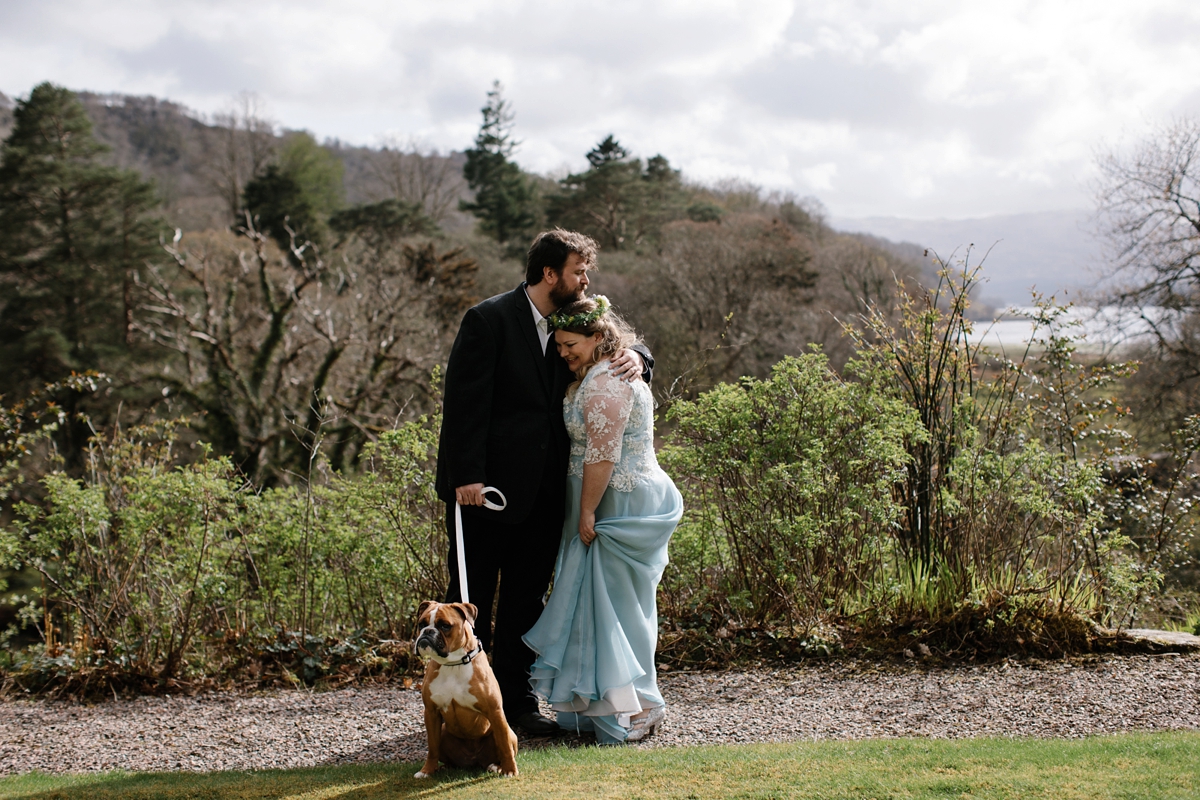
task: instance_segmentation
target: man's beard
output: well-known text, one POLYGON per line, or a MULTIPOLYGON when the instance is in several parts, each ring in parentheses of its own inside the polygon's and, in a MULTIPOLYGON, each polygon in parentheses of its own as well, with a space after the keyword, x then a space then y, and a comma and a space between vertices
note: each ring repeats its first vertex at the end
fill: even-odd
POLYGON ((578 285, 572 290, 566 290, 561 282, 550 289, 550 298, 556 308, 562 308, 572 303, 584 298, 585 290, 584 286, 578 285))

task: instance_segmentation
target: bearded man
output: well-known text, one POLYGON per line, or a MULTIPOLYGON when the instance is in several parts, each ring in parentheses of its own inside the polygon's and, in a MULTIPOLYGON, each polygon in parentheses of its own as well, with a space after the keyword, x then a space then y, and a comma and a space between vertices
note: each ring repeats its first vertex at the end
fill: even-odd
MULTIPOLYGON (((490 652, 508 723, 536 737, 557 732, 557 724, 540 714, 528 678, 535 655, 520 639, 540 617, 563 531, 567 472, 570 446, 563 415, 563 398, 574 377, 555 349, 547 316, 585 295, 599 245, 584 234, 557 229, 538 234, 527 253, 525 282, 512 291, 485 300, 467 311, 451 351, 445 377, 442 423, 435 488, 447 507, 450 582, 446 602, 460 602, 454 522, 455 502, 461 504, 467 579, 471 599, 478 608, 475 632, 484 650, 490 652), (501 512, 482 508, 484 485, 499 488, 508 504, 501 512), (493 633, 492 607, 499 587, 493 633)), ((653 360, 648 350, 639 345, 614 357, 614 371, 630 380, 651 380, 653 360)))

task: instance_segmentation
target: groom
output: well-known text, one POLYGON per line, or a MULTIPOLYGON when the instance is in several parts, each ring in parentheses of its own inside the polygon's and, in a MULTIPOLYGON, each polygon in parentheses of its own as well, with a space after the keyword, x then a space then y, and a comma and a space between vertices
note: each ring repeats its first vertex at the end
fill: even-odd
MULTIPOLYGON (((580 233, 557 229, 539 234, 528 251, 525 282, 512 291, 486 300, 467 311, 451 351, 445 377, 443 413, 435 486, 439 496, 447 505, 446 524, 450 542, 448 603, 460 601, 454 528, 454 502, 461 503, 469 596, 478 608, 476 635, 491 658, 509 724, 535 736, 557 732, 557 724, 540 714, 528 678, 535 655, 520 639, 538 620, 554 566, 565 517, 565 491, 570 445, 563 418, 563 397, 574 377, 558 354, 546 318, 559 308, 584 297, 598 247, 594 240, 580 233), (509 502, 503 512, 482 509, 484 485, 500 488, 509 502), (492 608, 499 583, 499 596, 493 637, 492 608)), ((615 370, 630 379, 650 380, 653 362, 648 350, 638 345, 635 352, 624 351, 613 360, 615 370)))

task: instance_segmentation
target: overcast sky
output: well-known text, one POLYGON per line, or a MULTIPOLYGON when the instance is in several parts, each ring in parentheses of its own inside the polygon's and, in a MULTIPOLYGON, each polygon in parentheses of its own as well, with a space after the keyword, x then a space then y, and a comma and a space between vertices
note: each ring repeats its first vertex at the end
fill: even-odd
POLYGON ((543 173, 583 168, 585 151, 610 131, 638 155, 664 154, 690 178, 705 182, 736 176, 772 189, 819 197, 835 216, 965 217, 1090 206, 1090 171, 1097 149, 1132 141, 1174 116, 1200 113, 1200 4, 1189 0, 883 1, 823 0, 652 0, 592 2, 573 0, 341 0, 335 3, 204 0, 0 0, 0 91, 21 97, 42 80, 94 91, 157 95, 209 114, 228 106, 238 91, 256 91, 277 124, 364 145, 413 136, 444 151, 470 145, 487 88, 498 77, 515 109, 522 166, 543 173))

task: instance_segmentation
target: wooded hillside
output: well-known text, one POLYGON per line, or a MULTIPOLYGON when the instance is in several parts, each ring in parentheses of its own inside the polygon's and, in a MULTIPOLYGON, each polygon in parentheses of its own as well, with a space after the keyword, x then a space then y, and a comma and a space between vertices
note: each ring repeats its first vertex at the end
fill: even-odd
MULTIPOLYGON (((712 187, 690 183, 663 155, 639 156, 610 135, 586 154, 588 169, 557 181, 521 172, 512 159, 512 118, 498 89, 490 93, 478 141, 458 153, 436 153, 405 144, 373 148, 322 142, 262 118, 252 96, 240 96, 230 112, 206 120, 167 99, 67 92, 43 85, 37 92, 60 95, 48 106, 25 100, 23 118, 5 110, 6 138, 45 119, 72 118, 80 140, 95 141, 71 159, 138 187, 145 197, 126 210, 127 252, 119 257, 98 252, 74 266, 64 264, 55 288, 39 283, 29 258, 74 234, 46 220, 41 243, 7 244, 3 277, 12 289, 0 394, 11 398, 76 371, 102 371, 111 382, 104 401, 87 401, 93 425, 197 413, 200 435, 252 476, 285 482, 304 465, 316 425, 334 426, 321 436, 338 469, 351 468, 357 448, 397 421, 434 407, 429 375, 445 358, 463 308, 520 282, 522 250, 538 229, 557 224, 588 232, 603 244, 594 291, 608 294, 644 335, 659 361, 659 396, 687 395, 741 375, 765 376, 778 359, 819 343, 839 364, 849 351, 840 327, 874 303, 890 304, 896 280, 920 276, 922 264, 866 237, 840 235, 825 225, 819 203, 772 195, 735 181, 712 187), (70 292, 83 291, 98 304, 91 318, 72 320, 81 300, 70 292), (11 312, 19 297, 46 306, 21 322, 11 312), (243 321, 239 326, 211 322, 231 313, 243 321)), ((48 191, 71 191, 71 177, 29 174, 22 178, 48 191)), ((105 212, 103 200, 71 211, 80 225, 105 212)))
POLYGON ((1113 641, 1098 627, 1144 620, 1196 625, 1195 563, 1200 417, 1182 409, 1154 429, 1154 451, 1138 445, 1126 388, 1138 365, 1081 356, 1064 308, 1045 298, 1029 313, 1039 340, 1013 359, 979 348, 969 310, 979 274, 942 263, 935 275, 910 248, 830 230, 818 201, 767 194, 740 181, 694 184, 663 154, 633 153, 612 133, 581 154, 581 170, 556 179, 525 173, 516 162, 516 123, 497 85, 487 96, 477 137, 457 153, 432 153, 412 146, 346 147, 264 121, 248 95, 230 113, 204 121, 166 100, 87 95, 44 83, 3 113, 7 131, 0 154, 0 563, 11 586, 0 613, 12 678, 28 688, 168 688, 190 680, 307 683, 403 673, 410 649, 396 646, 420 601, 446 590, 444 508, 432 491, 440 406, 440 373, 466 308, 521 281, 523 252, 535 232, 557 224, 584 231, 602 244, 591 292, 607 294, 655 353, 661 463, 683 492, 686 509, 659 592, 661 657, 680 665, 724 663, 740 651, 787 657, 831 653, 858 636, 876 647, 970 657, 1011 652, 1068 653, 1113 641))

